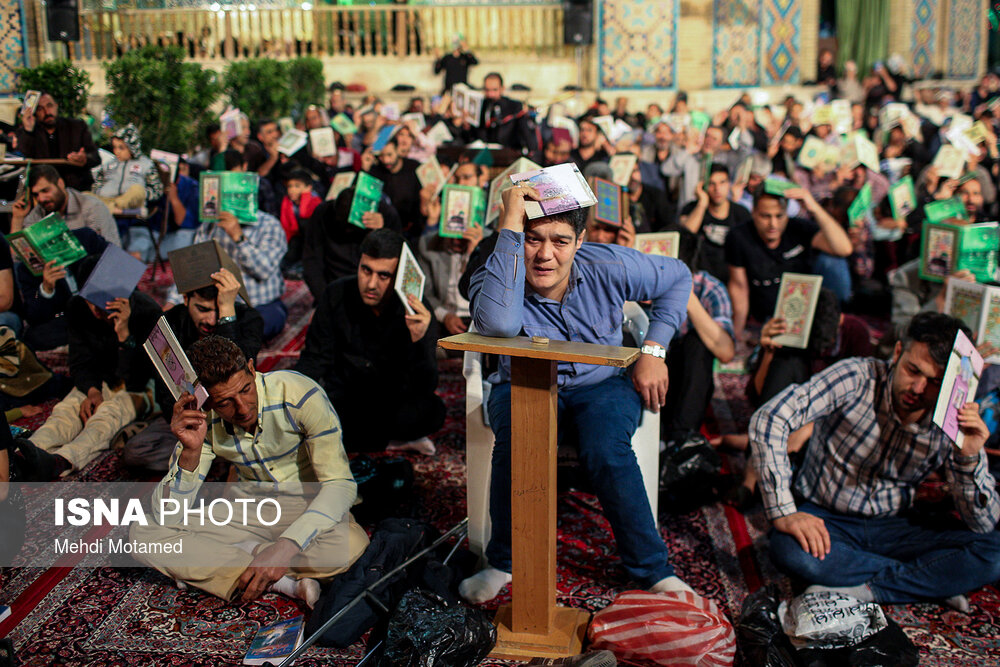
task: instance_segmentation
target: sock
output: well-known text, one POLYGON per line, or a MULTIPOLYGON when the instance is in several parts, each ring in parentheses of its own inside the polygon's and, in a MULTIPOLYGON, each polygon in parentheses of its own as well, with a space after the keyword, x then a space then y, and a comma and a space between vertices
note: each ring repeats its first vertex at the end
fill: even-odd
POLYGON ((179 590, 184 591, 188 590, 188 586, 185 581, 178 579, 174 579, 176 585, 179 590))
POLYGON ((242 550, 243 550, 251 556, 255 555, 255 549, 263 543, 258 540, 246 540, 233 545, 242 550))
POLYGON ((277 592, 292 598, 303 600, 311 610, 314 607, 320 595, 320 589, 319 582, 314 579, 306 578, 297 580, 288 575, 286 575, 272 584, 267 590, 277 592))
POLYGON ((809 586, 805 591, 807 593, 813 592, 830 591, 844 594, 863 602, 876 602, 873 593, 867 584, 860 584, 860 585, 849 587, 837 587, 818 585, 809 586))
POLYGON ((675 592, 695 592, 685 582, 675 575, 673 575, 662 579, 653 585, 649 590, 656 593, 675 592))
POLYGON ((391 441, 386 447, 386 451, 413 451, 422 455, 431 456, 437 452, 434 444, 427 436, 419 439, 405 442, 399 441, 391 441))
POLYGON ((504 586, 510 583, 512 579, 511 574, 495 568, 487 567, 474 575, 462 581, 459 587, 459 592, 462 598, 473 603, 481 603, 492 599, 497 596, 504 586))
POLYGON ((942 600, 942 604, 962 613, 966 614, 970 613, 970 604, 967 597, 964 595, 956 595, 942 600))

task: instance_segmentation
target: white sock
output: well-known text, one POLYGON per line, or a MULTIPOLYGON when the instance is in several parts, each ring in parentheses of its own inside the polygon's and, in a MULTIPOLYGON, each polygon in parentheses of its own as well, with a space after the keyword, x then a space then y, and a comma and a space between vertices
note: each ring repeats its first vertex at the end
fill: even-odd
POLYGON ((314 607, 320 595, 320 586, 318 580, 307 578, 297 580, 288 575, 286 575, 272 584, 267 590, 277 592, 292 598, 303 600, 310 609, 314 607))
POLYGON ((188 585, 183 581, 179 579, 174 579, 176 585, 179 590, 184 591, 188 590, 188 585))
POLYGON ((404 442, 402 441, 391 441, 386 448, 387 451, 412 451, 427 456, 433 456, 436 452, 436 448, 433 442, 427 436, 416 440, 404 442))
POLYGON ((675 592, 695 592, 685 582, 675 575, 673 575, 662 579, 653 585, 649 590, 656 593, 675 592))
POLYGON ((474 575, 462 581, 459 587, 459 592, 462 598, 472 603, 483 603, 496 597, 504 587, 511 582, 512 578, 511 574, 495 568, 487 567, 474 575))
POLYGON ((965 595, 957 595, 944 599, 941 603, 960 612, 966 614, 970 613, 970 605, 968 599, 965 595))
POLYGON ((244 551, 253 557, 255 554, 255 549, 263 543, 259 540, 246 540, 235 544, 234 546, 244 551))

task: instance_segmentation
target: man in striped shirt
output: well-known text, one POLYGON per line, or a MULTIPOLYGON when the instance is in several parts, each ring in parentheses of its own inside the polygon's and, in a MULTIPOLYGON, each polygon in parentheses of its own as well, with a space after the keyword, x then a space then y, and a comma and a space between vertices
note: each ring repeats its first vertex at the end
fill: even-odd
POLYGON ((313 380, 293 371, 258 372, 233 341, 214 335, 199 339, 188 351, 192 366, 209 395, 205 411, 196 408, 194 397, 185 391, 174 405, 171 428, 178 440, 167 474, 152 493, 153 521, 147 527, 132 526, 131 541, 148 545, 178 544, 183 549, 136 557, 174 579, 183 587, 190 584, 226 600, 252 600, 269 590, 304 599, 311 608, 320 594, 318 580, 344 572, 364 552, 369 538, 349 513, 356 496, 356 486, 343 445, 339 419, 324 391, 313 380), (216 456, 232 462, 238 475, 235 504, 245 501, 251 506, 249 524, 246 515, 219 523, 199 521, 197 514, 171 514, 161 501, 168 498, 195 507, 204 482, 216 456), (253 513, 275 505, 263 500, 278 499, 281 511, 276 516, 253 513))
POLYGON ((891 364, 871 358, 848 358, 822 371, 803 384, 789 386, 752 415, 749 434, 767 516, 771 521, 771 556, 778 568, 811 584, 839 590, 862 600, 890 604, 940 599, 964 611, 969 605, 963 594, 1000 578, 1000 534, 994 530, 1000 513, 1000 502, 983 447, 989 435, 975 403, 967 403, 959 410, 958 423, 965 436, 961 450, 931 421, 945 369, 958 330, 969 331, 959 320, 937 313, 921 313, 913 319, 902 342, 897 342, 891 364), (941 468, 964 526, 948 515, 943 519, 911 508, 918 486, 932 473, 941 468), (811 422, 815 425, 802 468, 794 484, 786 447, 789 434, 811 422))

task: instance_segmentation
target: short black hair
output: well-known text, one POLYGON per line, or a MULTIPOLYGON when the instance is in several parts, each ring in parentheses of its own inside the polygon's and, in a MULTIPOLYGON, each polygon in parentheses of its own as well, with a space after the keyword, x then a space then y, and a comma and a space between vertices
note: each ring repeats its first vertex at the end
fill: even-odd
POLYGON ((29 179, 29 188, 33 188, 37 184, 40 179, 44 179, 54 185, 58 184, 60 177, 59 173, 52 165, 44 164, 31 166, 29 179))
POLYGON ((760 201, 766 198, 770 198, 779 202, 783 207, 787 207, 787 198, 777 194, 767 191, 766 188, 765 182, 761 182, 754 190, 753 195, 753 205, 752 209, 755 210, 760 201))
POLYGON ((212 122, 208 124, 205 129, 205 136, 206 140, 210 140, 213 135, 221 130, 221 124, 212 122))
POLYGON ((286 184, 291 181, 297 181, 302 183, 311 187, 313 184, 313 179, 310 173, 301 168, 293 168, 283 175, 282 182, 286 184))
POLYGON ((242 152, 232 149, 228 149, 223 153, 224 165, 224 170, 229 171, 243 166, 246 162, 244 154, 242 152))
POLYGON ((215 301, 218 296, 218 287, 214 284, 192 290, 185 295, 188 296, 196 296, 200 298, 215 301))
POLYGON ((502 87, 504 84, 502 75, 499 73, 494 71, 486 74, 483 80, 485 85, 485 81, 490 78, 496 78, 499 82, 502 87))
POLYGON ((586 209, 574 209, 574 210, 562 212, 541 218, 532 221, 528 221, 529 224, 535 222, 563 222, 569 224, 573 229, 576 237, 578 238, 586 231, 587 217, 586 209))
POLYGON ((957 334, 959 330, 963 331, 968 338, 973 338, 971 330, 961 320, 945 314, 934 312, 921 312, 914 316, 906 330, 901 342, 904 350, 908 349, 916 341, 927 345, 931 357, 935 363, 942 367, 946 366, 957 334))
POLYGON ((393 230, 384 227, 370 232, 361 243, 360 250, 361 254, 376 259, 391 259, 400 258, 402 251, 402 247, 405 241, 401 234, 393 230))
POLYGON ((275 124, 276 120, 269 118, 265 118, 261 119, 258 119, 253 127, 255 136, 265 125, 271 124, 275 124))
POLYGON ((227 338, 216 335, 210 335, 195 342, 188 350, 188 356, 192 366, 200 382, 207 388, 228 380, 234 375, 242 371, 249 372, 246 358, 237 344, 227 338))
POLYGON ((709 177, 716 173, 725 173, 728 178, 729 176, 729 171, 725 164, 717 163, 713 163, 709 171, 709 177))
POLYGON ((802 130, 798 127, 793 125, 786 130, 784 134, 790 135, 796 139, 800 140, 804 138, 802 130))

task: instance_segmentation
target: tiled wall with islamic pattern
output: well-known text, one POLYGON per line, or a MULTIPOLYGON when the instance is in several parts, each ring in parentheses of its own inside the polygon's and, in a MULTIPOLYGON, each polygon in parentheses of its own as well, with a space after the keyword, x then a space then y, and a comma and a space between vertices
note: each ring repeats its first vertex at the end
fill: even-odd
POLYGON ((800 79, 802 0, 713 0, 713 85, 720 87, 733 87, 798 83, 800 79))
POLYGON ((913 8, 912 31, 911 37, 912 45, 912 71, 915 78, 927 77, 933 70, 937 41, 937 30, 939 6, 939 0, 915 0, 913 8))
POLYGON ((22 0, 0 0, 0 95, 12 93, 16 90, 16 70, 26 65, 25 55, 27 46, 23 30, 24 24, 22 18, 22 0))
POLYGON ((676 77, 678 0, 607 0, 600 3, 599 51, 600 87, 607 89, 671 88, 676 86, 676 77))
POLYGON ((969 78, 977 75, 980 55, 981 30, 985 19, 983 9, 987 4, 979 0, 951 0, 949 10, 949 33, 947 37, 948 44, 947 75, 951 77, 969 78))

